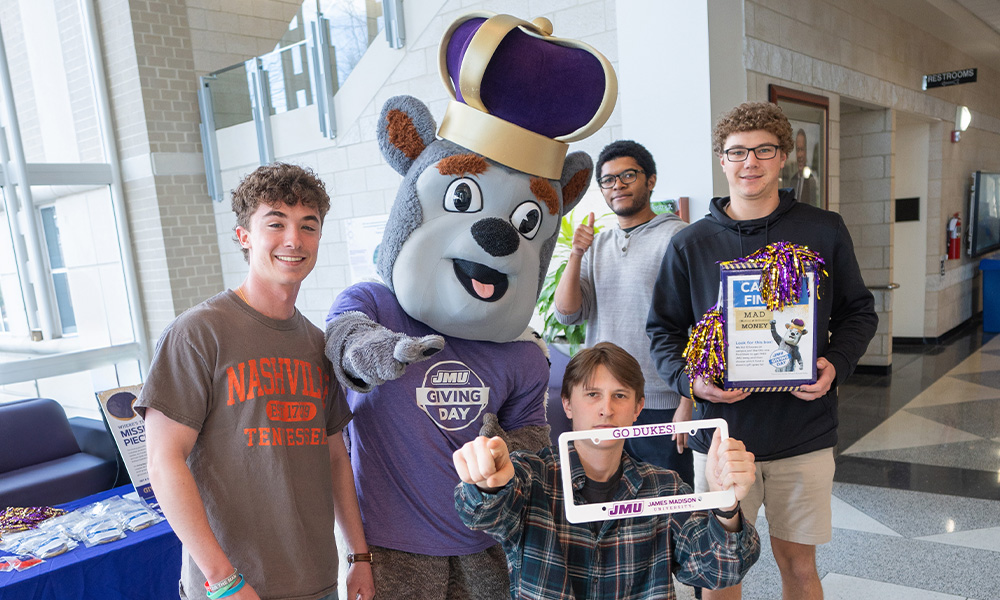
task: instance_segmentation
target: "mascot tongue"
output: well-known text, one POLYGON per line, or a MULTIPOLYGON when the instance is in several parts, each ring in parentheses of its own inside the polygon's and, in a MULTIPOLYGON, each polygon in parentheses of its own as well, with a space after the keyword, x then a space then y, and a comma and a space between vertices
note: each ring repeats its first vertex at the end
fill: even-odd
POLYGON ((453 266, 456 276, 466 291, 471 295, 483 301, 490 302, 496 301, 503 297, 508 289, 509 281, 506 275, 487 266, 479 263, 460 259, 453 259, 453 266))
POLYGON ((471 282, 474 289, 477 295, 484 299, 492 297, 493 296, 495 285, 483 283, 473 278, 471 282))

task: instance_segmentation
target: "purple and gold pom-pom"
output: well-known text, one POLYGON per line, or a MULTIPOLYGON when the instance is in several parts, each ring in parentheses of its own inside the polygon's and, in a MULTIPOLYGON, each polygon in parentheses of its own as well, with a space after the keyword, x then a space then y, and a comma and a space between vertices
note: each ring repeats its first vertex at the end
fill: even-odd
POLYGON ((709 381, 720 383, 725 371, 725 327, 724 318, 718 304, 705 314, 693 327, 686 347, 683 354, 686 361, 685 372, 689 379, 689 386, 690 398, 694 401, 693 384, 697 378, 702 377, 709 381))
POLYGON ((723 265, 738 265, 750 263, 761 268, 759 288, 761 297, 770 311, 780 311, 790 304, 794 304, 801 295, 803 282, 808 265, 815 265, 818 277, 826 277, 825 261, 818 253, 805 247, 787 242, 775 242, 758 250, 747 257, 721 263, 723 265))
MULTIPOLYGON (((720 263, 723 267, 760 268, 759 290, 761 298, 770 311, 779 311, 797 302, 802 293, 804 279, 808 268, 813 267, 819 279, 827 276, 824 259, 816 252, 805 247, 787 242, 776 242, 766 246, 746 257, 720 263)), ((685 372, 689 379, 689 391, 693 400, 693 382, 701 376, 711 382, 722 384, 726 363, 725 317, 722 309, 717 304, 706 313, 693 328, 683 355, 686 361, 685 372)))
POLYGON ((4 534, 28 530, 34 528, 43 521, 56 516, 66 514, 66 510, 50 507, 8 507, 0 512, 0 534, 4 534))

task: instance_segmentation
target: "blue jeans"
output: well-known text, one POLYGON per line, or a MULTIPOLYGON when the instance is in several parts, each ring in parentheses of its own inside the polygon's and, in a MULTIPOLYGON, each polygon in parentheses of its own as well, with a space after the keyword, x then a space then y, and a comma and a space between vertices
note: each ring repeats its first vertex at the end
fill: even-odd
MULTIPOLYGON (((691 448, 686 448, 682 455, 677 452, 676 443, 668 435, 640 438, 632 438, 625 441, 625 449, 633 458, 677 472, 683 481, 693 488, 694 477, 693 454, 691 448)), ((665 423, 671 423, 675 413, 674 409, 657 410, 651 409, 643 409, 634 425, 665 423)))
POLYGON ((317 600, 338 600, 338 593, 339 592, 335 591, 333 593, 329 594, 329 595, 319 599, 317 600))

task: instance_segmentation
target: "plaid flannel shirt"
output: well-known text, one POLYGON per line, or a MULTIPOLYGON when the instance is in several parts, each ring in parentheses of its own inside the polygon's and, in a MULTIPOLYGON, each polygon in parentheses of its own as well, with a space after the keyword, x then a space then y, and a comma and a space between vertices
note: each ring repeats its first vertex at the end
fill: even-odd
MULTIPOLYGON (((589 600, 676 599, 671 573, 688 585, 714 589, 738 584, 760 555, 760 540, 754 527, 744 520, 741 532, 728 533, 717 519, 705 512, 665 514, 592 523, 573 524, 566 521, 557 448, 551 445, 537 453, 513 452, 514 478, 495 494, 483 493, 474 485, 460 483, 455 490, 456 507, 464 523, 472 529, 484 531, 503 545, 511 575, 511 597, 515 599, 560 600, 575 597, 573 579, 586 587, 589 600)), ((692 493, 675 472, 637 461, 623 452, 624 470, 614 501, 692 493)), ((576 504, 585 502, 580 494, 586 475, 571 445, 572 479, 576 504)))

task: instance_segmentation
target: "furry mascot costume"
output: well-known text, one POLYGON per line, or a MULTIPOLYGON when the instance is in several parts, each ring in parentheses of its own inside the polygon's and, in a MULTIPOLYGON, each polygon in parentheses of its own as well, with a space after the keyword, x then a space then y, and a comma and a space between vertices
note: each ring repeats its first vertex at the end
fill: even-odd
POLYGON ((510 595, 505 555, 491 538, 466 528, 455 513, 453 494, 458 481, 451 454, 477 435, 503 435, 511 447, 536 450, 550 443, 545 418, 548 365, 545 347, 528 326, 558 235, 561 219, 585 193, 593 170, 591 159, 581 151, 567 155, 568 142, 587 137, 605 123, 617 99, 617 79, 607 59, 583 43, 551 37, 552 24, 543 18, 531 23, 506 15, 475 13, 458 19, 445 34, 440 49, 441 74, 452 98, 436 138, 434 120, 423 102, 403 95, 386 102, 377 125, 380 147, 385 160, 404 177, 388 220, 378 258, 378 271, 384 283, 357 283, 338 295, 328 317, 326 351, 355 416, 349 427, 351 454, 367 541, 372 548, 377 598, 505 598, 510 595))

